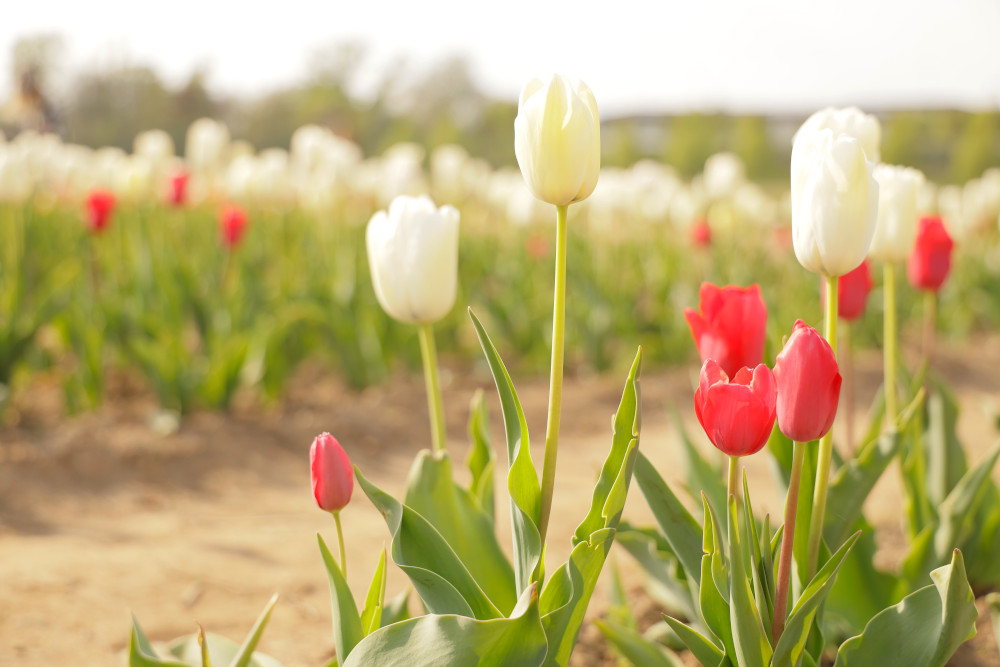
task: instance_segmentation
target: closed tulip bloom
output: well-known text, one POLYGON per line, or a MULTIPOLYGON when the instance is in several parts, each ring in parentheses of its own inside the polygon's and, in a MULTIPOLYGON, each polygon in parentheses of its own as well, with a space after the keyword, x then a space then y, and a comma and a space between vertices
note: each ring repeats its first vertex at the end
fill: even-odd
POLYGON ((698 419, 714 446, 729 456, 743 456, 755 453, 761 449, 768 440, 775 420, 777 391, 774 377, 770 369, 762 363, 751 371, 748 367, 741 368, 731 380, 715 360, 709 359, 704 363, 700 375, 699 386, 695 393, 695 409, 698 419))
POLYGON ((190 176, 188 172, 182 170, 175 173, 170 177, 169 181, 168 202, 174 206, 182 206, 186 202, 187 196, 187 189, 190 176))
POLYGON ((876 117, 865 113, 855 106, 845 108, 826 108, 812 114, 803 124, 797 133, 796 140, 800 134, 826 129, 830 130, 836 135, 845 134, 858 140, 861 144, 869 161, 876 163, 880 161, 881 130, 880 123, 876 117))
POLYGON ((703 283, 700 289, 700 312, 690 308, 685 308, 685 317, 689 325, 702 361, 714 359, 728 376, 735 376, 740 367, 756 367, 763 359, 766 330, 767 310, 758 285, 753 285, 747 288, 736 286, 719 287, 710 283, 703 283))
POLYGON ((329 512, 338 512, 350 502, 353 489, 353 472, 348 455, 336 439, 327 432, 315 437, 310 449, 311 480, 314 498, 320 508, 329 512))
POLYGON ((920 220, 916 242, 908 261, 908 277, 912 286, 918 289, 932 291, 939 291, 950 271, 951 263, 951 255, 954 245, 940 217, 927 217, 920 220))
POLYGON ((870 263, 866 260, 854 270, 838 278, 838 314, 840 318, 849 321, 857 320, 864 314, 868 296, 873 286, 873 281, 871 276, 870 263))
POLYGON ((227 205, 220 210, 219 217, 219 221, 221 237, 223 244, 229 248, 235 248, 240 244, 244 236, 248 220, 245 212, 241 207, 234 205, 227 205))
POLYGON ((780 431, 795 442, 806 442, 816 440, 826 434, 832 426, 837 410, 842 380, 836 358, 829 343, 813 328, 798 320, 790 337, 776 359, 773 373, 777 386, 777 419, 780 431))
POLYGON ((89 230, 93 233, 98 234, 104 231, 110 222, 111 216, 116 203, 116 196, 110 192, 102 190, 97 190, 90 193, 86 201, 87 216, 86 220, 89 230))
POLYGON ((586 199, 593 191, 597 183, 600 169, 600 123, 596 101, 592 92, 584 83, 575 79, 554 74, 546 80, 532 79, 524 86, 519 99, 518 114, 515 120, 515 155, 525 181, 538 199, 557 206, 563 206, 586 199))
POLYGON ((796 257, 806 270, 829 276, 841 276, 856 268, 866 256, 875 230, 878 208, 878 185, 873 176, 873 164, 867 160, 860 141, 845 134, 836 135, 829 128, 812 132, 798 132, 793 146, 791 162, 791 192, 793 245, 796 257))
POLYGON ((904 261, 909 255, 915 241, 917 222, 917 193, 923 178, 921 172, 911 168, 880 164, 875 166, 873 174, 878 184, 878 197, 879 201, 876 227, 868 256, 874 259, 886 262, 895 262, 904 261))
POLYGON ((438 208, 428 196, 413 197, 402 195, 393 200, 388 211, 379 211, 371 218, 366 231, 367 250, 374 290, 380 304, 389 315, 399 321, 416 324, 428 324, 443 318, 455 304, 457 286, 459 211, 448 204, 438 208))
POLYGON ((710 246, 712 238, 711 228, 707 220, 703 218, 699 218, 692 226, 690 232, 691 241, 695 246, 702 247, 710 246))

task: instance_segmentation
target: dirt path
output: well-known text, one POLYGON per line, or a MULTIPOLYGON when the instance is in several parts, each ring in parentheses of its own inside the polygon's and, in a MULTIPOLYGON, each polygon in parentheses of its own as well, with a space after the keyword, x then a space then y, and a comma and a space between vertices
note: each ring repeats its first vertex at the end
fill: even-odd
MULTIPOLYGON (((288 665, 321 666, 333 655, 328 591, 316 544, 317 531, 335 541, 333 521, 314 506, 309 490, 308 447, 317 432, 332 431, 372 481, 398 496, 415 453, 430 444, 422 380, 414 376, 357 394, 314 372, 300 374, 282 405, 270 409, 240 406, 231 415, 195 414, 173 435, 161 436, 149 427, 150 397, 126 386, 99 412, 68 419, 58 418, 58 389, 38 382, 30 406, 23 402, 20 423, 0 430, 0 665, 122 665, 131 610, 154 641, 191 633, 196 620, 209 630, 240 640, 273 591, 282 595, 260 648, 288 665)), ((550 542, 550 563, 561 563, 568 553, 569 537, 583 514, 610 440, 610 425, 626 373, 616 377, 570 377, 566 385, 562 439, 550 542)), ((964 406, 960 427, 974 462, 996 441, 994 422, 1000 410, 1000 337, 944 351, 936 367, 954 383, 964 406)), ((675 405, 700 441, 691 406, 692 368, 643 376, 643 450, 673 483, 682 481, 683 467, 666 406, 675 405)), ((359 490, 343 514, 351 587, 361 597, 388 534, 384 522, 359 490)), ((481 374, 461 375, 445 372, 448 429, 456 461, 465 461, 467 404, 475 388, 485 389, 492 408, 494 444, 502 457, 503 433, 491 378, 481 374)), ((900 497, 896 472, 888 474, 868 503, 889 562, 898 557, 900 497)), ((516 381, 528 414, 534 459, 540 464, 547 382, 516 381)), ((776 514, 782 502, 772 493, 768 458, 762 454, 748 462, 756 508, 776 514)), ((867 352, 858 356, 859 404, 867 404, 880 377, 880 358, 867 352)), ((587 628, 573 664, 605 664, 593 628, 587 628)), ((981 626, 982 656, 955 664, 998 665, 991 629, 981 626)), ((638 523, 651 521, 637 489, 631 495, 625 515, 638 523)), ((641 585, 626 555, 618 558, 632 587, 641 585)), ((389 595, 402 589, 402 577, 393 571, 389 595)), ((591 613, 601 608, 606 593, 601 583, 591 613)))

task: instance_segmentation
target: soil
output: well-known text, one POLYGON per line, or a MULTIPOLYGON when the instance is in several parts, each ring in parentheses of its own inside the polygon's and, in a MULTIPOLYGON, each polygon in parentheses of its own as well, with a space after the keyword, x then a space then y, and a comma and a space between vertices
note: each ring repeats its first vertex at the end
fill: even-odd
MULTIPOLYGON (((239 402, 231 413, 199 413, 185 418, 178 431, 165 435, 156 420, 156 402, 140 385, 124 377, 116 378, 105 406, 94 412, 67 418, 61 411, 61 391, 53 378, 40 377, 21 393, 0 438, 0 665, 124 665, 131 612, 155 642, 195 632, 197 623, 240 642, 273 592, 281 596, 259 648, 291 667, 324 665, 333 655, 328 587, 316 544, 316 532, 335 543, 334 521, 313 504, 309 486, 308 449, 315 434, 331 431, 369 478, 394 495, 401 495, 411 461, 430 440, 422 378, 409 376, 357 393, 316 367, 299 372, 281 403, 264 408, 250 400, 239 402)), ((618 377, 569 374, 565 388, 562 433, 548 562, 558 565, 568 556, 570 535, 583 515, 610 440, 611 418, 621 396, 625 368, 618 377)), ((934 367, 953 384, 963 407, 959 428, 972 461, 979 461, 996 439, 996 419, 1000 411, 1000 338, 993 337, 941 350, 934 367)), ((675 405, 693 435, 703 442, 691 408, 695 367, 644 373, 642 449, 674 485, 684 483, 677 438, 667 408, 675 405)), ((448 368, 443 373, 450 449, 456 461, 465 461, 467 404, 475 389, 484 389, 491 405, 493 444, 501 461, 505 459, 499 404, 486 369, 448 368)), ((361 598, 388 535, 384 521, 358 489, 343 516, 351 588, 361 598)), ((902 556, 901 501, 897 471, 891 469, 873 493, 865 511, 878 528, 883 563, 892 564, 902 556)), ((548 380, 515 378, 528 417, 534 461, 540 466, 548 380)), ((762 454, 746 461, 756 509, 779 516, 782 502, 774 494, 768 456, 762 454)), ((978 636, 951 662, 956 665, 1000 665, 988 614, 981 613, 978 636)), ((881 359, 875 351, 856 354, 858 425, 881 377, 881 359)), ((616 664, 592 624, 585 625, 573 665, 616 664)), ((614 556, 636 601, 636 614, 651 620, 657 616, 642 588, 642 579, 627 554, 614 556)), ((632 491, 625 516, 635 523, 652 523, 640 493, 632 491)), ((599 584, 588 617, 599 617, 607 603, 607 576, 599 584)), ((401 574, 392 571, 387 593, 391 597, 405 587, 401 574)), ((498 532, 509 543, 506 524, 498 532)))

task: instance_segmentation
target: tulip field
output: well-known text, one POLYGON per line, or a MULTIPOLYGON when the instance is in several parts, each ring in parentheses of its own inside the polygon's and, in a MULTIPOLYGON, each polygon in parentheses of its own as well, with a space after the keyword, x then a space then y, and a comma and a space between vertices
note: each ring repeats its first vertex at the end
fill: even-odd
POLYGON ((0 664, 257 665, 703 665, 707 666, 1000 665, 1000 380, 1000 166, 965 184, 935 184, 914 168, 880 164, 881 122, 855 108, 821 110, 806 119, 789 149, 790 182, 752 183, 735 154, 717 153, 691 181, 653 159, 602 170, 599 103, 584 82, 557 75, 525 84, 514 124, 517 169, 496 169, 454 144, 426 150, 403 142, 374 157, 324 127, 302 126, 287 147, 255 151, 214 119, 192 124, 182 154, 164 131, 137 136, 132 152, 74 146, 52 135, 23 132, 0 142, 0 573, 0 664))

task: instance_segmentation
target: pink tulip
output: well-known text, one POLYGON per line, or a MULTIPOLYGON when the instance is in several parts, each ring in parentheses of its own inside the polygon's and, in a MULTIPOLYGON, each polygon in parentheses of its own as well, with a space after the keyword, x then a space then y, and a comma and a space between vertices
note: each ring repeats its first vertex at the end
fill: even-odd
POLYGON ((348 456, 337 440, 328 433, 323 433, 314 439, 310 451, 311 479, 314 498, 321 509, 330 512, 338 512, 350 502, 353 489, 353 470, 348 456))
POLYGON ((111 215, 116 203, 115 195, 110 192, 102 190, 94 190, 88 197, 86 201, 87 215, 87 223, 88 227, 92 233, 100 233, 104 231, 110 222, 111 215))
POLYGON ((911 285, 918 289, 933 291, 939 291, 950 271, 952 251, 954 244, 941 219, 937 217, 927 217, 920 220, 916 242, 908 261, 908 275, 911 285))
POLYGON ((174 174, 170 179, 170 189, 168 195, 168 202, 174 206, 183 206, 187 198, 187 188, 190 174, 182 170, 174 174))
POLYGON ((226 205, 220 211, 219 216, 219 220, 222 242, 231 249, 239 245, 244 235, 247 224, 247 216, 244 210, 238 206, 234 205, 226 205))
POLYGON ((762 362, 765 342, 767 311, 757 285, 744 288, 737 286, 718 287, 710 283, 703 283, 700 289, 700 313, 688 307, 684 312, 702 361, 714 358, 728 377, 732 377, 743 367, 752 368, 762 362))
POLYGON ((765 364, 759 364, 752 371, 746 367, 740 369, 731 381, 718 363, 712 359, 708 359, 701 369, 699 386, 695 393, 695 408, 698 419, 714 446, 729 456, 742 456, 755 453, 762 448, 770 436, 776 416, 776 383, 771 371, 765 364))
POLYGON ((777 384, 777 419, 781 432, 795 442, 808 442, 819 439, 829 431, 832 426, 837 411, 842 380, 836 358, 829 343, 813 328, 798 320, 791 335, 776 360, 773 373, 777 384))

